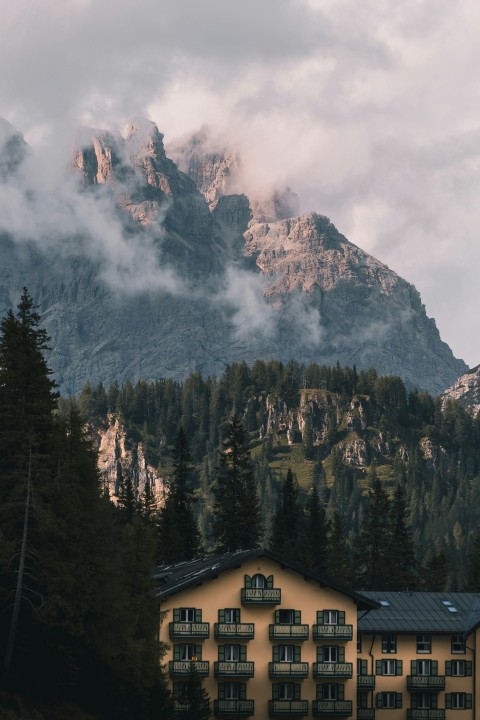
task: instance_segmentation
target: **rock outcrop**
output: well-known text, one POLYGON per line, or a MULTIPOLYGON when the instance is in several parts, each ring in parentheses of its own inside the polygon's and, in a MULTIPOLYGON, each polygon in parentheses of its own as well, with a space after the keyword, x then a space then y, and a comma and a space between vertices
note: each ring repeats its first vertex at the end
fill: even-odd
POLYGON ((443 407, 450 398, 458 401, 462 405, 471 413, 473 417, 476 417, 480 411, 480 365, 460 376, 451 387, 447 388, 442 397, 443 407))

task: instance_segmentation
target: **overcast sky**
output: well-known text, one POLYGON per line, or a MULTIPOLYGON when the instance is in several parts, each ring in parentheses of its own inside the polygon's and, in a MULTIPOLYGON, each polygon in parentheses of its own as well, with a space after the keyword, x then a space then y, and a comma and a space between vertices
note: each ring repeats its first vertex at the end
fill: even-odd
POLYGON ((480 4, 475 0, 314 0, 38 0, 2 1, 0 20, 0 114, 17 127, 38 152, 52 158, 52 139, 60 148, 79 124, 122 130, 130 117, 144 114, 157 122, 168 143, 207 124, 219 139, 241 149, 248 183, 255 191, 288 184, 300 195, 302 211, 314 210, 329 216, 343 234, 414 284, 421 293, 428 315, 435 318, 443 339, 471 366, 480 364, 480 244, 476 238, 480 224, 480 4))

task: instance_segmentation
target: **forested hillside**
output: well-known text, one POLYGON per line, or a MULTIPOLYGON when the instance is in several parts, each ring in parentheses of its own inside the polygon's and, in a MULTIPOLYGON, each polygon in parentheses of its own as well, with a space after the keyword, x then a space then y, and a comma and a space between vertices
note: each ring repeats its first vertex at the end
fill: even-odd
POLYGON ((274 516, 288 467, 299 481, 298 502, 304 512, 315 486, 328 521, 342 522, 350 555, 358 551, 362 527, 368 514, 373 483, 377 477, 391 501, 399 484, 404 495, 406 523, 413 540, 418 565, 439 568, 440 582, 450 587, 465 587, 468 557, 476 537, 480 512, 478 504, 480 473, 480 417, 475 418, 453 400, 446 403, 442 411, 441 401, 424 392, 407 392, 399 377, 378 377, 374 369, 360 372, 350 368, 256 361, 250 369, 245 363, 230 365, 220 378, 206 378, 192 373, 183 384, 168 380, 134 385, 85 387, 79 399, 81 411, 97 427, 111 425, 113 417, 120 417, 132 445, 143 446, 147 459, 168 484, 171 448, 179 425, 183 426, 193 459, 196 508, 206 547, 214 548, 212 531, 213 489, 217 478, 218 450, 233 411, 243 420, 262 508, 263 543, 270 544, 274 516))

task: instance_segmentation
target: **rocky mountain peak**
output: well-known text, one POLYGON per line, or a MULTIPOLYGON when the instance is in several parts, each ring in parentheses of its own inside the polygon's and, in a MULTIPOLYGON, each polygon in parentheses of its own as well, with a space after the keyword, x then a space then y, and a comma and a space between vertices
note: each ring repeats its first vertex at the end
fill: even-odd
POLYGON ((105 130, 86 128, 81 128, 77 134, 76 145, 70 167, 71 171, 78 174, 85 186, 96 184, 112 183, 116 181, 117 170, 123 165, 124 145, 123 138, 117 137, 105 130))
POLYGON ((463 374, 456 380, 454 384, 445 391, 442 396, 442 403, 444 408, 449 399, 458 400, 475 418, 480 411, 480 365, 463 374))
POLYGON ((27 155, 29 151, 28 146, 24 139, 23 135, 18 131, 9 122, 0 117, 0 182, 5 182, 16 171, 27 155))

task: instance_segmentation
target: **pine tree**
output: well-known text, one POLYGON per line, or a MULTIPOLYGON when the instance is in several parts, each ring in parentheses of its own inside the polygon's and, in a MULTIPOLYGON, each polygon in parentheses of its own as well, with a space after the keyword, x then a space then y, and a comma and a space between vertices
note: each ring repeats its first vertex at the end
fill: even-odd
POLYGON ((164 562, 175 562, 192 559, 201 553, 201 539, 197 521, 192 507, 194 498, 189 482, 192 469, 187 437, 182 426, 179 427, 172 454, 173 472, 170 484, 170 489, 160 519, 160 556, 164 562))
POLYGON ((388 566, 387 570, 388 578, 386 588, 393 590, 400 591, 413 590, 417 588, 418 584, 416 569, 415 549, 410 529, 408 523, 404 488, 400 483, 396 489, 390 509, 390 536, 388 542, 388 566))
POLYGON ((289 467, 282 487, 281 494, 273 521, 272 534, 270 541, 270 548, 274 551, 290 559, 299 561, 302 554, 301 542, 303 538, 303 514, 302 509, 299 503, 299 488, 297 479, 293 474, 289 467))
POLYGON ((444 551, 442 550, 431 557, 421 572, 423 588, 426 591, 435 591, 439 592, 447 590, 451 574, 451 570, 450 563, 444 551))
POLYGON ((327 577, 346 587, 351 587, 353 579, 353 570, 346 538, 344 524, 343 520, 339 513, 334 513, 330 526, 330 532, 328 540, 327 562, 326 573, 327 577))
POLYGON ((227 435, 223 441, 216 484, 214 490, 215 500, 214 509, 213 530, 218 550, 224 552, 257 547, 261 534, 261 515, 252 467, 243 427, 239 417, 235 412, 229 420, 227 435))
POLYGON ((179 718, 182 720, 207 720, 211 717, 210 700, 207 690, 202 687, 201 680, 195 667, 195 663, 191 661, 189 675, 183 689, 183 692, 180 698, 180 707, 184 705, 184 708, 175 711, 175 718, 179 718))
POLYGON ((468 561, 465 586, 465 591, 470 592, 480 592, 480 532, 475 539, 472 550, 468 557, 468 561))
POLYGON ((329 542, 328 537, 330 528, 325 511, 320 502, 319 493, 316 486, 314 484, 306 509, 305 535, 304 552, 304 564, 308 565, 314 572, 322 576, 327 573, 328 561, 329 542))
POLYGON ((357 561, 359 586, 363 589, 386 589, 388 585, 388 578, 390 527, 390 505, 388 496, 375 472, 373 472, 369 492, 369 500, 365 517, 360 532, 360 546, 357 561))

